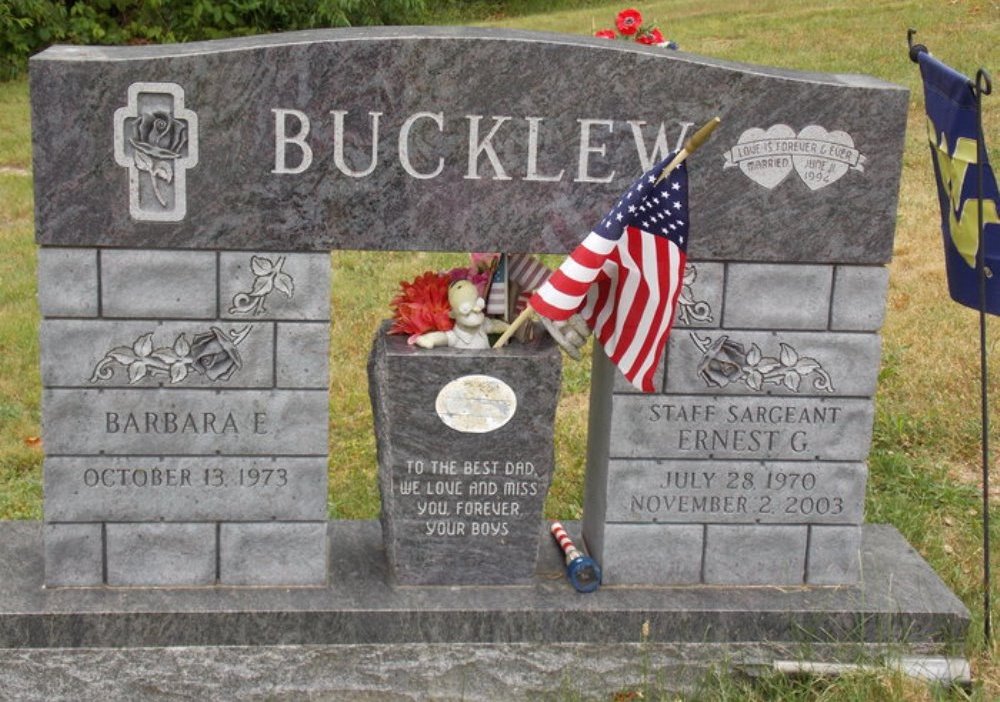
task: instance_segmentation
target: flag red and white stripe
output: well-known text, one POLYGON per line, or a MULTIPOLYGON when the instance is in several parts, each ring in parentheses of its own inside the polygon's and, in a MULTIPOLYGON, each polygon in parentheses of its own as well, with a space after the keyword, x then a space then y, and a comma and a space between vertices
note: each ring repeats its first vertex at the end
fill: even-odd
POLYGON ((509 275, 510 281, 517 284, 519 292, 515 307, 516 312, 523 310, 528 303, 533 292, 546 281, 552 273, 551 269, 543 263, 535 256, 528 254, 510 254, 509 259, 509 275))
POLYGON ((665 346, 682 286, 687 244, 687 171, 683 163, 666 179, 656 184, 657 176, 672 158, 672 154, 634 183, 597 227, 583 241, 530 299, 531 306, 538 313, 554 320, 565 320, 578 311, 594 332, 609 357, 633 385, 647 393, 655 390, 653 379, 665 346))
POLYGON ((561 523, 557 521, 551 523, 550 527, 550 531, 563 552, 567 565, 574 560, 583 555, 577 548, 561 523))

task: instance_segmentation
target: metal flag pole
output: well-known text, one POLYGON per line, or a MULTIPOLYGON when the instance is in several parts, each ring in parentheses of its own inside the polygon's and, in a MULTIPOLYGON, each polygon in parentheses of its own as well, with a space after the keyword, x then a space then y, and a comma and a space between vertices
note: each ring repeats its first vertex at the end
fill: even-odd
POLYGON ((986 149, 982 117, 982 96, 992 94, 991 80, 985 69, 981 68, 977 71, 975 84, 971 86, 975 97, 977 117, 977 131, 978 245, 976 261, 977 268, 979 301, 981 398, 982 449, 983 549, 983 577, 984 639, 986 646, 990 646, 992 638, 991 623, 990 503, 989 498, 989 468, 990 462, 989 439, 989 427, 986 320, 986 283, 984 202, 986 149))
MULTIPOLYGON (((982 115, 982 96, 992 94, 992 84, 988 73, 982 67, 977 72, 975 82, 967 81, 975 101, 977 128, 976 140, 977 186, 978 193, 977 222, 978 245, 976 256, 976 268, 978 288, 980 363, 982 476, 983 601, 984 641, 988 648, 991 644, 992 636, 990 538, 989 472, 990 460, 989 438, 990 426, 988 398, 988 380, 986 314, 987 307, 986 280, 995 273, 987 269, 985 258, 985 223, 984 218, 986 149, 982 115)), ((919 55, 924 52, 930 53, 923 44, 914 44, 913 38, 917 31, 911 28, 907 33, 909 56, 914 63, 919 63, 919 55)))
MULTIPOLYGON (((720 117, 716 116, 700 128, 696 133, 686 140, 682 148, 664 169, 653 185, 658 184, 665 178, 706 141, 721 121, 720 117)), ((529 320, 534 313, 534 310, 529 303, 493 345, 494 349, 503 347, 522 325, 529 320)))

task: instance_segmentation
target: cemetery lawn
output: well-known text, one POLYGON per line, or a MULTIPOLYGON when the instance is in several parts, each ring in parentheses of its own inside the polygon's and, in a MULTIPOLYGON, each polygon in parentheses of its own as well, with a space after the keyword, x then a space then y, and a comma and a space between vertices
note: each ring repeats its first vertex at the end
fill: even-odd
MULTIPOLYGON (((752 685, 721 675, 706 680, 704 699, 890 700, 901 699, 1000 699, 1000 667, 996 643, 988 651, 982 642, 981 524, 977 314, 948 300, 942 262, 936 192, 927 149, 918 70, 906 57, 906 29, 913 26, 935 55, 969 75, 982 65, 1000 82, 1000 4, 995 0, 837 0, 665 0, 633 4, 685 50, 708 56, 810 71, 869 74, 909 87, 911 98, 895 247, 892 261, 865 521, 893 523, 971 609, 974 618, 964 650, 973 663, 976 684, 972 693, 935 691, 888 671, 833 680, 765 678, 752 685)), ((0 519, 41 519, 40 390, 27 81, 0 83, 0 335, 0 519)), ((399 282, 425 271, 465 263, 463 255, 339 252, 333 254, 333 321, 331 331, 331 424, 330 517, 371 520, 379 511, 374 445, 365 371, 370 340, 399 282)), ((547 516, 569 520, 581 517, 589 363, 565 361, 556 439, 557 471, 547 505, 547 516)), ((610 25, 625 3, 617 2, 543 14, 494 19, 488 25, 585 34, 610 25)), ((1000 165, 1000 83, 993 97, 985 98, 985 129, 994 168, 1000 165)), ((996 319, 990 319, 990 340, 993 426, 1000 425, 1000 334, 996 319)), ((1000 544, 1000 475, 993 471, 993 544, 1000 544)), ((655 679, 621 699, 658 699, 655 679)), ((1000 586, 993 591, 995 629, 1000 629, 1000 586)), ((994 456, 1000 454, 998 435, 994 430, 994 456)), ((669 96, 663 96, 665 116, 670 114, 669 96)))

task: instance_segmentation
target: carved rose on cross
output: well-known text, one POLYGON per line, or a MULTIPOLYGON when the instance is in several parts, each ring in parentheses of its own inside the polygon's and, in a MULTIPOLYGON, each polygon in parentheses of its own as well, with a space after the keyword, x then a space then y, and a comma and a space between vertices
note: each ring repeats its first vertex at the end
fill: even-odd
POLYGON ((163 159, 174 159, 180 157, 182 151, 187 142, 187 126, 185 122, 173 118, 169 113, 162 111, 158 111, 151 113, 142 113, 133 125, 133 138, 131 142, 134 147, 153 157, 163 159))
POLYGON ((181 157, 187 143, 187 124, 164 111, 142 113, 133 124, 133 133, 129 140, 134 149, 134 162, 138 170, 149 173, 154 194, 161 205, 166 206, 166 200, 157 182, 172 183, 174 174, 172 161, 181 157))

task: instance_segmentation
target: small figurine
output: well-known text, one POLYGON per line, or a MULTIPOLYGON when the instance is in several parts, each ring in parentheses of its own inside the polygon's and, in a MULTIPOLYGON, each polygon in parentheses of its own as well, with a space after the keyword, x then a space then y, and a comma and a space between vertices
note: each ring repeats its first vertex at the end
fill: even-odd
POLYGON ((438 331, 425 333, 416 337, 414 344, 427 349, 444 346, 462 349, 490 349, 488 334, 501 333, 508 328, 508 324, 502 321, 486 317, 484 313, 485 301, 480 297, 476 286, 468 280, 460 280, 451 284, 448 290, 448 300, 451 310, 449 315, 455 322, 453 329, 444 332, 438 331))

